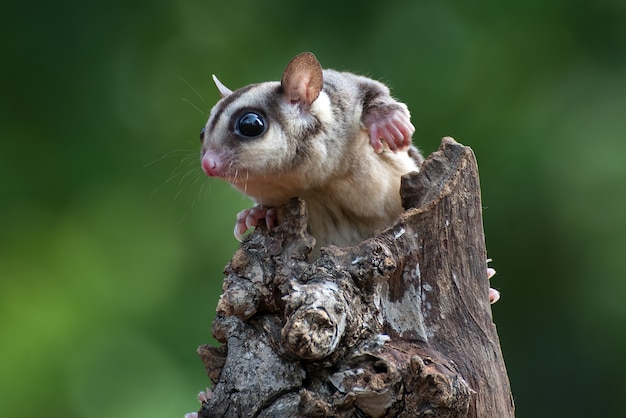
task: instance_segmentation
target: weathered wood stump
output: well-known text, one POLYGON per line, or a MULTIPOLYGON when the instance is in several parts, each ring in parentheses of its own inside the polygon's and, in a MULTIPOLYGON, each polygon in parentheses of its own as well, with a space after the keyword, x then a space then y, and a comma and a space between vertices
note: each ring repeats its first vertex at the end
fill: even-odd
POLYGON ((295 199, 281 209, 281 225, 269 232, 262 226, 244 240, 227 267, 212 333, 222 347, 201 346, 198 350, 214 387, 197 415, 205 417, 514 417, 513 401, 488 298, 488 283, 478 171, 473 151, 445 137, 440 148, 425 161, 421 171, 404 176, 401 193, 406 210, 393 225, 357 246, 348 248, 324 247, 318 260, 308 260, 315 241, 306 232, 307 211, 304 201, 295 199))

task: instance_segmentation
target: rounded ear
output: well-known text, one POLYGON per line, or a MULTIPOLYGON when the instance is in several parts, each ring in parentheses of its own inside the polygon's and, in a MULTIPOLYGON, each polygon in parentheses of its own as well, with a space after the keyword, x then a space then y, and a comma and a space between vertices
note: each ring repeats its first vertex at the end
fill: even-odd
POLYGON ((292 103, 297 103, 305 107, 309 107, 317 98, 323 87, 323 74, 321 66, 315 55, 309 52, 305 52, 298 55, 291 60, 284 71, 281 81, 281 85, 283 89, 286 100, 292 103))
POLYGON ((216 86, 217 87, 221 97, 223 98, 226 96, 230 95, 233 91, 229 89, 223 84, 221 82, 215 75, 212 75, 213 80, 216 86))

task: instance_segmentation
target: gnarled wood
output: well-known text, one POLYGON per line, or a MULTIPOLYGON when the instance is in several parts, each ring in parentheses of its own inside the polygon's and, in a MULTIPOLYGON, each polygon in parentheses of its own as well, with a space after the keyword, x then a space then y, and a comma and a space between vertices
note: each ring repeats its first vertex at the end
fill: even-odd
POLYGON ((282 224, 270 232, 261 226, 242 243, 225 270, 225 278, 212 333, 223 344, 222 348, 201 346, 199 352, 214 387, 198 414, 202 417, 354 417, 513 417, 513 402, 489 302, 478 171, 472 150, 445 137, 440 148, 425 161, 420 172, 405 176, 401 192, 406 210, 390 228, 352 248, 323 247, 320 259, 308 261, 314 241, 306 232, 306 204, 297 198, 281 209, 282 224))

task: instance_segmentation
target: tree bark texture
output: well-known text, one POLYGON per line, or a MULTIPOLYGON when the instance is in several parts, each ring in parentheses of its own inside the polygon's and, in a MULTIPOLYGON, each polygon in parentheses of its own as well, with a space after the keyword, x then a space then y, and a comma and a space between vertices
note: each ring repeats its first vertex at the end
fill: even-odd
POLYGON ((357 246, 348 248, 323 247, 320 258, 311 262, 309 254, 315 242, 306 231, 307 212, 304 200, 294 199, 280 210, 281 224, 270 232, 261 226, 245 239, 226 268, 222 292, 212 330, 221 347, 202 345, 198 350, 213 386, 197 415, 206 417, 514 417, 513 399, 488 298, 487 270, 477 163, 472 150, 444 137, 440 148, 424 162, 421 171, 404 176, 401 191, 405 210, 393 225, 357 246))

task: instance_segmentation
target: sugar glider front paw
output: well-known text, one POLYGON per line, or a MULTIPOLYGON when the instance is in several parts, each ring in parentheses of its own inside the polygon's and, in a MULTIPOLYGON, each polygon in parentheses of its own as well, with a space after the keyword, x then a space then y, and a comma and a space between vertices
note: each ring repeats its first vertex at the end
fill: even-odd
MULTIPOLYGON (((207 402, 211 399, 212 395, 212 391, 208 388, 205 389, 207 390, 200 391, 198 395, 198 401, 202 404, 206 403, 207 402)), ((198 413, 196 412, 192 412, 194 413, 189 413, 185 414, 184 418, 198 418, 198 413)))
POLYGON ((397 103, 392 107, 376 107, 368 109, 367 113, 363 117, 363 121, 370 134, 370 142, 376 153, 381 153, 384 148, 382 141, 386 142, 390 150, 394 152, 406 150, 411 143, 411 139, 415 129, 410 120, 409 112, 403 104, 397 103))
POLYGON ((276 208, 271 208, 261 205, 257 205, 253 207, 242 211, 237 214, 234 232, 235 237, 240 241, 242 241, 244 233, 258 225, 259 220, 264 220, 267 227, 270 230, 276 226, 278 222, 278 218, 276 208))
MULTIPOLYGON (((490 288, 489 291, 489 298, 490 304, 493 304, 497 302, 500 298, 500 293, 497 289, 490 288)), ((496 273, 495 269, 488 267, 487 270, 487 276, 488 280, 492 278, 496 273)), ((487 262, 491 262, 491 259, 488 259, 487 262)))

